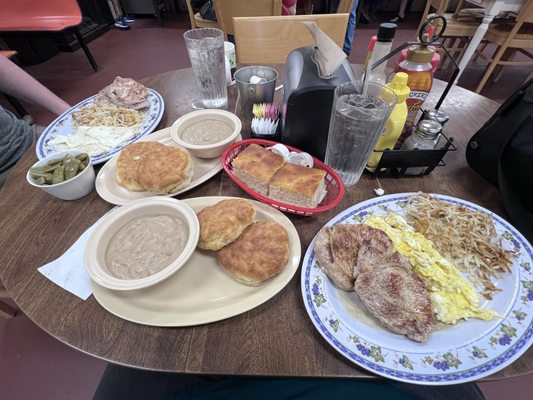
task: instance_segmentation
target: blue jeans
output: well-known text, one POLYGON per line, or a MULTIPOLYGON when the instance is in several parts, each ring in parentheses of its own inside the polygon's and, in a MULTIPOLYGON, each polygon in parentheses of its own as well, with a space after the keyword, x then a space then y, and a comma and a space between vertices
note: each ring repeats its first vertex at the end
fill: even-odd
POLYGON ((343 47, 343 51, 348 55, 350 55, 352 48, 352 44, 355 33, 356 25, 356 13, 359 1, 360 0, 355 0, 351 11, 349 16, 345 39, 343 47))

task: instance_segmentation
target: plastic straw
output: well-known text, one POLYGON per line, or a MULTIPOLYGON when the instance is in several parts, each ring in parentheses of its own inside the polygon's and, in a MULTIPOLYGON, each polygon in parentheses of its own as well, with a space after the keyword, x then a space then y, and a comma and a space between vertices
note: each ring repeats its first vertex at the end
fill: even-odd
POLYGON ((368 63, 364 78, 362 92, 363 97, 366 97, 367 95, 367 90, 370 73, 370 72, 372 69, 372 61, 370 60, 369 59, 368 63))

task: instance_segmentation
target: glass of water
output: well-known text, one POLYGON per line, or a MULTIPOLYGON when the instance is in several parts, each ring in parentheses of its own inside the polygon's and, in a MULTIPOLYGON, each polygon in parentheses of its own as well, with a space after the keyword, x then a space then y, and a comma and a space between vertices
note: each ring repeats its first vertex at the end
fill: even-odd
POLYGON ((338 173, 346 187, 349 188, 357 183, 379 137, 383 132, 385 124, 397 102, 397 96, 391 89, 376 83, 371 82, 367 83, 366 93, 363 93, 363 81, 353 81, 339 85, 335 90, 325 158, 325 163, 338 173))
POLYGON ((225 63, 224 34, 222 30, 214 28, 200 28, 190 30, 184 33, 185 43, 197 84, 201 94, 201 98, 193 102, 193 108, 227 108, 228 101, 226 79, 225 63))

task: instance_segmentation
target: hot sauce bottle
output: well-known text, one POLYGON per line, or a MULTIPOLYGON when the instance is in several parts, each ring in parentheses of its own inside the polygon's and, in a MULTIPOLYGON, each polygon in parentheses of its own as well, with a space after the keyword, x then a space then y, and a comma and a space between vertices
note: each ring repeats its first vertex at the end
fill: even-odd
POLYGON ((404 128, 395 147, 396 149, 400 148, 405 139, 410 136, 414 128, 419 110, 426 99, 432 87, 433 75, 431 62, 434 54, 434 50, 425 46, 411 46, 408 50, 405 60, 396 67, 395 72, 404 72, 408 74, 407 86, 412 89, 406 101, 408 114, 404 128))

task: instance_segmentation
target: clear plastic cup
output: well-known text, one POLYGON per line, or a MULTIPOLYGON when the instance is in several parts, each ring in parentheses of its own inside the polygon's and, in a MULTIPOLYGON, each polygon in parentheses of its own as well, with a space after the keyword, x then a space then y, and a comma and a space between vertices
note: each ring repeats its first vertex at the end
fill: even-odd
POLYGON ((224 34, 222 30, 214 28, 200 28, 187 31, 184 34, 185 43, 195 77, 201 93, 201 98, 193 103, 193 107, 198 108, 226 108, 228 103, 225 63, 224 34))
POLYGON ((366 94, 363 94, 363 81, 351 81, 338 86, 335 90, 325 158, 325 163, 337 172, 348 189, 358 182, 378 139, 383 132, 385 124, 391 113, 397 101, 397 96, 392 90, 376 83, 371 82, 367 83, 366 94))

